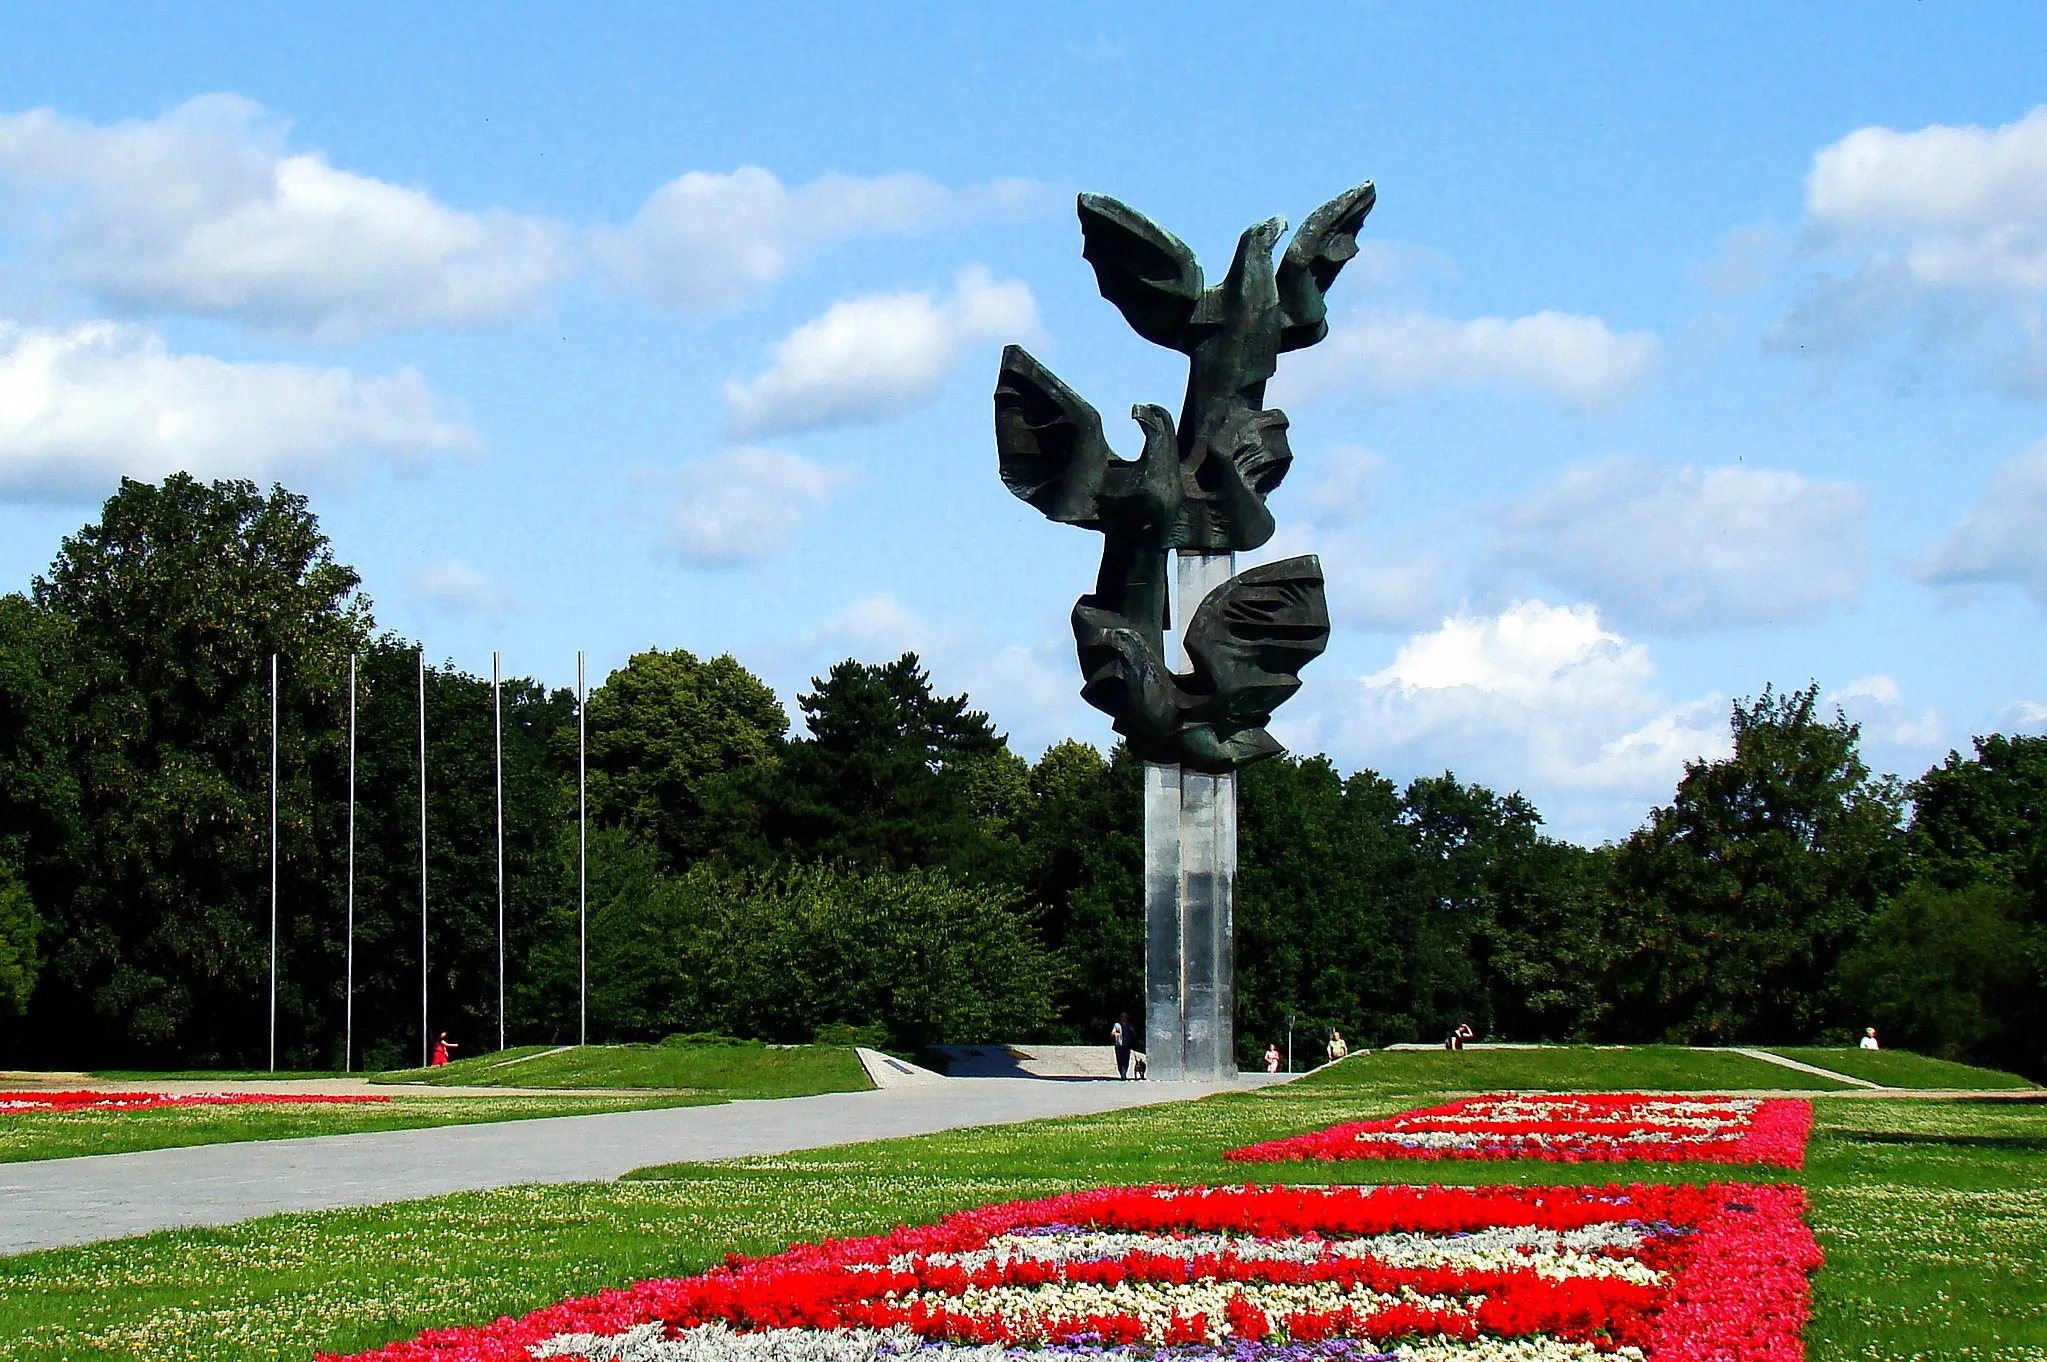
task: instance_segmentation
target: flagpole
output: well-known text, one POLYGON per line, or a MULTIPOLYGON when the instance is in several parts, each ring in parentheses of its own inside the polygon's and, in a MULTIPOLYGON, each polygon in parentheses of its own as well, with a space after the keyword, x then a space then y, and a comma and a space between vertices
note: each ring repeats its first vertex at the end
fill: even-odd
POLYGON ((579 1045, 587 1045, 587 815, 586 792, 586 685, 584 652, 578 649, 577 659, 578 733, 579 958, 579 1045))
POLYGON ((418 665, 419 835, 420 855, 420 975, 422 1068, 427 1067, 430 1056, 428 1005, 428 899, 427 868, 428 864, 424 646, 417 653, 418 665))
POLYGON ((353 980, 356 792, 357 655, 351 652, 349 662, 348 746, 348 785, 346 891, 344 1073, 352 1072, 353 980))
POLYGON ((270 813, 269 860, 270 942, 268 1016, 269 1047, 268 1068, 273 1074, 277 1068, 276 1011, 278 957, 277 830, 278 800, 278 657, 274 652, 270 659, 270 813))
POLYGON ((494 764, 496 817, 497 939, 499 1049, 504 1050, 506 1043, 505 992, 504 849, 504 824, 502 750, 502 723, 500 653, 493 649, 494 764))

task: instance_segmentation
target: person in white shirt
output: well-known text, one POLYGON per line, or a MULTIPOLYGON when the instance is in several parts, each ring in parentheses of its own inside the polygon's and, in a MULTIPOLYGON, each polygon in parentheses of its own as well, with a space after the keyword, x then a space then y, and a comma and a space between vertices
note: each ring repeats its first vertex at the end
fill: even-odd
POLYGON ((1859 1043, 1859 1048, 1868 1051, 1878 1051, 1880 1047, 1875 1027, 1868 1027, 1859 1043))

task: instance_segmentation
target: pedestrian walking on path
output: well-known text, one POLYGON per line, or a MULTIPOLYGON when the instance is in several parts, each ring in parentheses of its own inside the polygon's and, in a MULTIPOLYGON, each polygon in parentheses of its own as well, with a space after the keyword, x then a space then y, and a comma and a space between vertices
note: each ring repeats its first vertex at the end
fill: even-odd
POLYGON ((447 1033, 440 1032, 433 1047, 429 1067, 444 1066, 450 1062, 450 1049, 459 1048, 459 1044, 448 1042, 447 1033))
POLYGON ((1349 1048, 1339 1030, 1332 1029, 1330 1039, 1326 1048, 1326 1055, 1328 1062, 1333 1063, 1347 1057, 1349 1053, 1349 1048))
POLYGON ((1111 1029, 1111 1039, 1114 1050, 1119 1079, 1128 1080, 1132 1049, 1132 1038, 1129 1014, 1123 1013, 1111 1029))
POLYGON ((1280 1052, 1276 1042, 1272 1042, 1268 1046, 1265 1056, 1265 1071, 1269 1074, 1278 1074, 1281 1058, 1280 1052))

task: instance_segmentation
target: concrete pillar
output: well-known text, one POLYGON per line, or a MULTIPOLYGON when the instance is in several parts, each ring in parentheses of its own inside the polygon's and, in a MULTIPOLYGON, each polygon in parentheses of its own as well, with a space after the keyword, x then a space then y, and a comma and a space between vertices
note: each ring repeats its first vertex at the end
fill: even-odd
MULTIPOLYGON (((1149 1075, 1161 1079, 1227 1080, 1235 1075, 1234 1036, 1233 919, 1236 860, 1236 776, 1207 776, 1175 765, 1147 764, 1145 789, 1146 1047, 1149 1075)), ((1183 627, 1205 595, 1231 577, 1233 554, 1178 554, 1178 598, 1174 621, 1183 627)), ((1184 671, 1189 665, 1177 633, 1173 647, 1176 669, 1184 671)))
POLYGON ((1183 1020, 1182 929, 1180 907, 1180 875, 1181 770, 1177 764, 1145 764, 1145 864, 1144 868, 1146 1012, 1144 1042, 1149 1078, 1175 1081, 1184 1077, 1183 1020))

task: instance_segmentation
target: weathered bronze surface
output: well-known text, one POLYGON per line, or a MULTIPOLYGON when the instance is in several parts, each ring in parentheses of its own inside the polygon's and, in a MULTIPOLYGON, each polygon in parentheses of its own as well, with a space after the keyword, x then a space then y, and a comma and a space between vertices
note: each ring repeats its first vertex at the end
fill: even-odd
POLYGON ((1013 493, 1056 521, 1099 531, 1105 544, 1095 589, 1076 603, 1072 618, 1087 701, 1112 716, 1115 728, 1142 759, 1222 775, 1283 750, 1264 728, 1275 708, 1299 687, 1299 669, 1326 648, 1329 624, 1320 565, 1312 555, 1288 559, 1239 573, 1193 608, 1182 638, 1192 670, 1176 675, 1166 661, 1167 552, 1218 554, 1261 547, 1276 529, 1265 500, 1292 464, 1285 413, 1262 405, 1279 354, 1314 344, 1327 335, 1325 295, 1341 268, 1357 251, 1356 235, 1376 196, 1368 181, 1311 213, 1275 266, 1273 254, 1286 223, 1275 217, 1245 230, 1223 282, 1209 288, 1194 253, 1176 237, 1114 198, 1083 193, 1077 202, 1086 259, 1094 266, 1100 291, 1141 337, 1189 356, 1189 378, 1178 421, 1155 404, 1132 408, 1144 442, 1136 461, 1114 455, 1095 409, 1019 346, 1005 349, 994 400, 1001 476, 1013 493))

